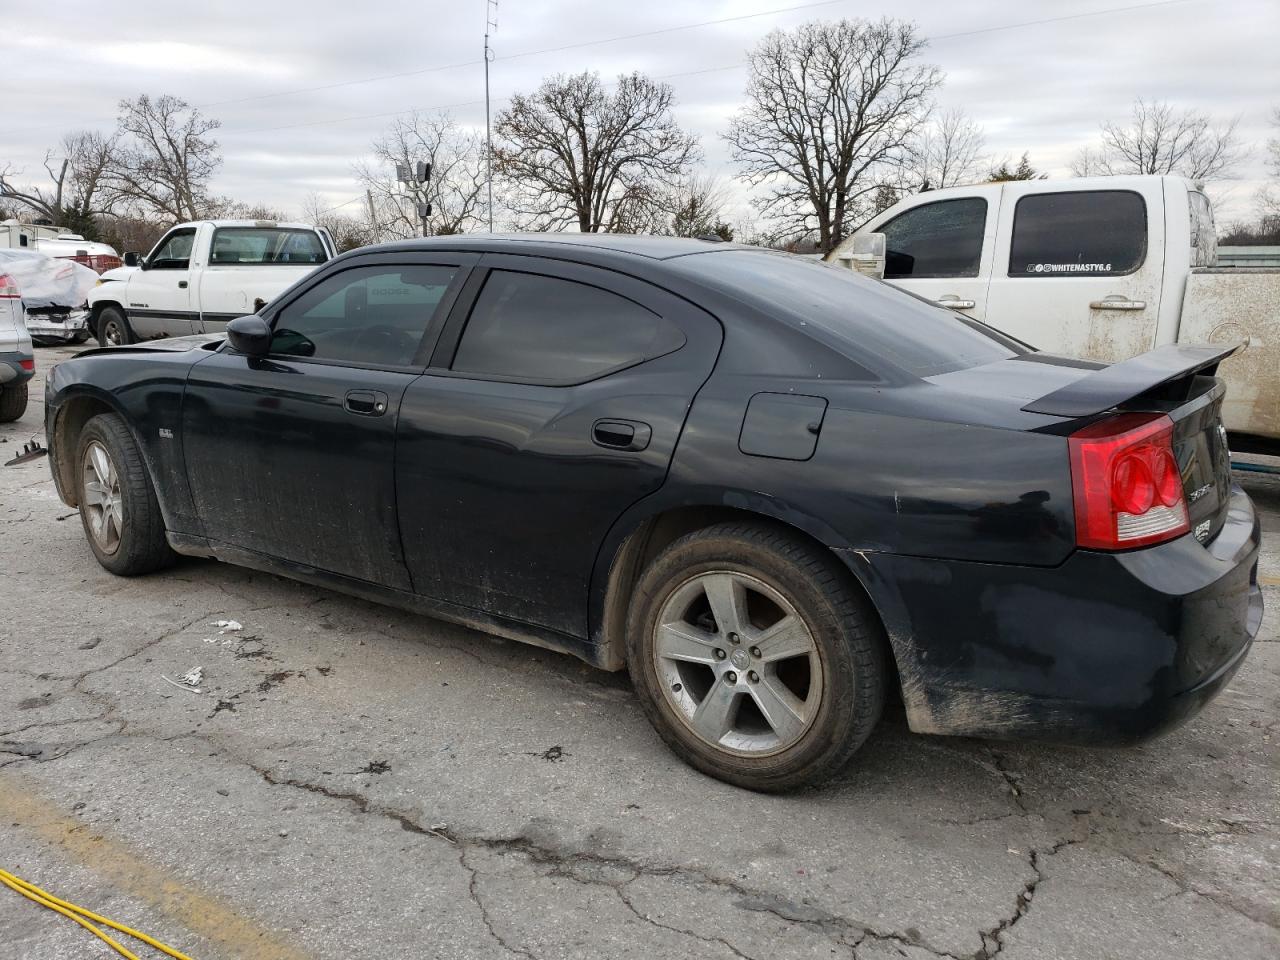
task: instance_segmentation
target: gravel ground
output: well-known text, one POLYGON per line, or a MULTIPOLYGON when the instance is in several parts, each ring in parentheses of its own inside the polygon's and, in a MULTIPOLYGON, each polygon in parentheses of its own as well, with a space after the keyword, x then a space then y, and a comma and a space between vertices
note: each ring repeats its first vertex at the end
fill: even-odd
MULTIPOLYGON (((129 580, 111 577, 92 560, 76 514, 57 501, 45 460, 0 471, 0 866, 75 902, 152 934, 197 958, 724 958, 1137 957, 1280 957, 1280 684, 1280 479, 1239 475, 1261 508, 1269 535, 1261 570, 1270 611, 1251 656, 1230 687, 1200 716, 1169 736, 1134 750, 1096 750, 918 736, 892 711, 838 783, 794 797, 759 797, 699 776, 671 757, 649 728, 624 677, 599 673, 571 659, 272 577, 206 561, 187 561, 161 575, 129 580), (198 664, 206 677, 198 695, 166 683, 198 664), (237 619, 244 629, 220 635, 214 620, 237 619)), ((81 928, 0 888, 0 957, 45 960, 115 956, 81 928)), ((34 401, 23 421, 0 426, 0 460, 43 431, 41 405, 34 401)), ((37 349, 41 370, 74 351, 37 349)))

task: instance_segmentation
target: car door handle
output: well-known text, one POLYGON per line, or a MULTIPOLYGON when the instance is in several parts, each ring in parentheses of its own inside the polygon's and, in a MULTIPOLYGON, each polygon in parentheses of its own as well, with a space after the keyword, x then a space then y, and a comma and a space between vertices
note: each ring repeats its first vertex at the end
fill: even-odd
POLYGON ((1090 302, 1090 308, 1098 310, 1116 310, 1137 311, 1146 309, 1146 301, 1133 300, 1117 295, 1112 295, 1100 300, 1090 302))
POLYGON ((638 421, 604 419, 594 422, 592 429, 592 439, 595 444, 606 448, 629 451, 640 451, 646 449, 650 441, 652 432, 649 425, 638 421))
POLYGON ((976 306, 976 302, 971 299, 962 299, 952 296, 945 296, 935 301, 937 305, 956 310, 972 309, 976 306))
POLYGON ((363 416, 382 416, 388 408, 388 399, 386 394, 379 391, 361 390, 352 390, 345 395, 344 408, 349 412, 363 416))
POLYGON ((184 280, 178 281, 178 289, 188 289, 188 281, 184 280))

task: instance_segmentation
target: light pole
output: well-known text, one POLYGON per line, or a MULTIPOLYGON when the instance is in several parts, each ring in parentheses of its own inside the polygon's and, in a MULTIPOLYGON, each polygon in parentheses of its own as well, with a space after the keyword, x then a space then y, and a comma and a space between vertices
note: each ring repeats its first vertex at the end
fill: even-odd
POLYGON ((486 25, 484 37, 485 106, 486 121, 487 199, 488 221, 489 233, 493 232, 492 163, 493 155, 490 113, 490 91, 489 68, 494 56, 490 43, 490 30, 496 32, 497 22, 498 0, 486 0, 486 25))

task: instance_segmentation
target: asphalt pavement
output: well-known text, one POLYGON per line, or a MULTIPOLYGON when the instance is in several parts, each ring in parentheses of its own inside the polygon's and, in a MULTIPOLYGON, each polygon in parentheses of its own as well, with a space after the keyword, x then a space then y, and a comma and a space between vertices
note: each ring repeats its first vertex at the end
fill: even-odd
MULTIPOLYGON (((167 942, 198 960, 285 958, 893 958, 1268 958, 1280 957, 1280 479, 1238 474, 1262 511, 1268 536, 1260 571, 1269 609, 1259 641, 1231 686, 1200 715, 1168 736, 1135 749, 1087 749, 913 735, 893 709, 845 773, 831 786, 788 797, 757 796, 703 777, 673 758, 647 724, 625 676, 598 673, 577 660, 213 561, 187 560, 163 574, 124 580, 101 570, 88 550, 77 514, 59 502, 44 459, 0 471, 0 868, 167 942), (197 694, 169 683, 198 665, 204 675, 197 694)), ((116 956, 81 927, 0 887, 0 959, 31 960, 116 956)), ((39 377, 25 418, 0 427, 0 461, 43 432, 39 377)), ((37 348, 41 371, 75 350, 37 348)))

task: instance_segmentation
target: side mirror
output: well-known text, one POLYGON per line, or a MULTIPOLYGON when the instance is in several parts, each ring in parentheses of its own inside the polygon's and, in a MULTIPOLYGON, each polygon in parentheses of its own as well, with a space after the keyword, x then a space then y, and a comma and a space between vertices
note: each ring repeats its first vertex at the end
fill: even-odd
POLYGON ((141 256, 136 252, 126 252, 124 255, 123 262, 126 267, 137 267, 141 266, 141 256))
POLYGON ((228 342, 232 348, 238 352, 251 357, 264 357, 269 353, 272 337, 271 328, 264 319, 256 315, 247 315, 231 320, 226 327, 228 342))
POLYGON ((853 236, 847 252, 842 252, 839 258, 852 270, 864 275, 883 279, 886 266, 886 236, 882 233, 873 232, 853 236))

